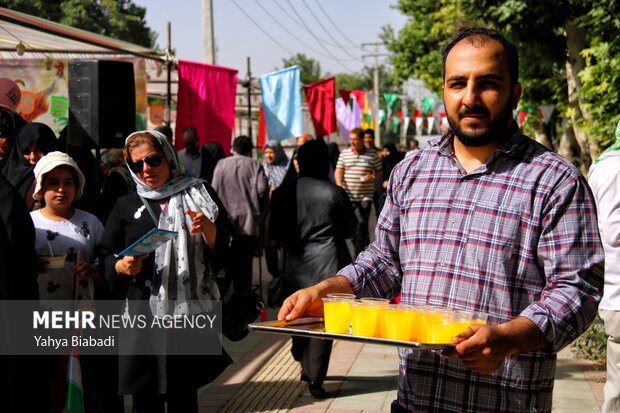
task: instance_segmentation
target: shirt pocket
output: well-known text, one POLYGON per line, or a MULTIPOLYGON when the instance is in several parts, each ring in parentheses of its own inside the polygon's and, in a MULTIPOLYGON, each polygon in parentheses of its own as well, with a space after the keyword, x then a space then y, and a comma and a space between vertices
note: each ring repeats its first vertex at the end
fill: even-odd
POLYGON ((475 205, 474 214, 471 219, 468 235, 468 250, 479 257, 486 257, 495 261, 504 261, 513 257, 518 251, 524 209, 520 200, 507 197, 505 193, 484 195, 475 205))

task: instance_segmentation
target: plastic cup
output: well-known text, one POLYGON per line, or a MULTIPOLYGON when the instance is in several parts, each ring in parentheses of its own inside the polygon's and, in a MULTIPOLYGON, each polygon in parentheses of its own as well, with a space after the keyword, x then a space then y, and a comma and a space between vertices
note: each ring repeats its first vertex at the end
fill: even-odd
POLYGON ((43 265, 44 270, 47 271, 64 268, 66 258, 66 254, 56 254, 54 255, 40 255, 41 259, 47 262, 47 263, 43 265))
POLYGON ((377 326, 380 310, 384 307, 381 305, 371 304, 356 300, 351 302, 351 331, 352 335, 371 337, 374 337, 377 326))
POLYGON ((412 335, 413 319, 414 316, 413 307, 405 304, 390 304, 385 307, 384 312, 384 338, 403 341, 409 341, 412 335))
POLYGON ((379 338, 384 337, 384 311, 385 307, 390 303, 388 299, 379 298, 367 297, 361 299, 361 302, 372 305, 376 305, 379 306, 379 312, 377 316, 377 321, 375 327, 374 337, 379 338))
POLYGON ((456 337, 467 329, 472 323, 472 319, 473 313, 468 311, 453 311, 453 320, 451 325, 452 331, 452 337, 456 337))
POLYGON ((451 337, 452 310, 446 307, 427 307, 422 317, 423 323, 423 342, 429 344, 451 344, 451 337))
POLYGON ((342 299, 355 300, 355 298, 356 298, 354 294, 342 293, 329 293, 328 295, 327 293, 327 298, 338 298, 342 299))
POLYGON ((474 312, 472 315, 471 324, 473 324, 486 325, 487 323, 488 318, 488 314, 483 312, 474 312))
POLYGON ((349 334, 349 330, 351 322, 351 309, 350 304, 353 300, 349 299, 325 297, 327 298, 323 298, 325 332, 329 333, 344 334, 349 334))
POLYGON ((425 306, 415 305, 410 305, 410 310, 408 310, 412 312, 412 325, 409 340, 413 342, 423 342, 423 327, 422 320, 425 310, 425 306))

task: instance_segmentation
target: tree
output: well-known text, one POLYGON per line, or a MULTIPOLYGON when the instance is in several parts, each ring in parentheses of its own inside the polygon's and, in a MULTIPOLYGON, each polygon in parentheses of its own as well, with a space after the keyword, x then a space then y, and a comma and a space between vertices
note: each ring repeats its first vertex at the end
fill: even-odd
POLYGON ((282 59, 283 65, 284 68, 296 65, 300 66, 300 80, 303 85, 312 83, 321 79, 321 68, 319 62, 313 58, 309 57, 302 53, 298 53, 287 59, 282 59))
MULTIPOLYGON (((336 80, 338 89, 357 90, 374 90, 374 67, 364 66, 360 72, 350 73, 344 73, 336 74, 336 80)), ((387 65, 379 65, 379 88, 380 92, 394 92, 399 89, 397 83, 394 83, 394 77, 389 69, 387 65)))
POLYGON ((0 0, 0 6, 50 20, 56 22, 143 46, 149 48, 155 47, 156 34, 147 26, 145 20, 146 9, 133 3, 129 0, 0 0))

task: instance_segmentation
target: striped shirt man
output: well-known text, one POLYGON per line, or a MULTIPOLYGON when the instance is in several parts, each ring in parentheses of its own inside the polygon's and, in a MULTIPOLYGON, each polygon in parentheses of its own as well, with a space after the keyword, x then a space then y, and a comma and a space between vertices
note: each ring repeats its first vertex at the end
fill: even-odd
POLYGON ((341 152, 337 162, 336 169, 340 168, 344 169, 344 177, 342 185, 352 202, 368 201, 372 201, 374 190, 374 176, 381 173, 381 161, 377 154, 377 150, 364 149, 363 152, 356 153, 350 148, 346 148, 341 152))
POLYGON ((377 240, 352 263, 339 272, 348 280, 357 296, 393 297, 401 291, 403 303, 446 306, 456 309, 489 313, 489 324, 498 324, 525 316, 538 327, 550 345, 543 350, 507 356, 497 372, 490 375, 478 374, 467 368, 459 358, 443 358, 439 352, 401 349, 398 400, 409 411, 550 412, 557 351, 578 337, 594 318, 601 295, 604 256, 598 232, 594 200, 584 178, 569 162, 521 134, 514 126, 510 138, 503 140, 490 160, 467 174, 455 157, 450 132, 421 151, 407 158, 395 168, 389 180, 386 203, 377 223, 377 240))

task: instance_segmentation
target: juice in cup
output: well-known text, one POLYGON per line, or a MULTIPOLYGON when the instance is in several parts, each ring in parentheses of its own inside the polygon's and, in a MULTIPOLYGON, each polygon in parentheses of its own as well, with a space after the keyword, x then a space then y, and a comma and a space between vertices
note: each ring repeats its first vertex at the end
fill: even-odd
POLYGON ((411 337, 411 333, 413 325, 413 320, 414 314, 412 306, 401 304, 390 304, 385 307, 384 312, 384 338, 405 341, 409 341, 411 337))
POLYGON ((413 342, 423 342, 423 331, 422 321, 423 315, 425 311, 425 306, 415 305, 411 305, 409 311, 413 312, 412 313, 412 323, 411 332, 409 340, 413 342))
POLYGON ((447 344, 451 343, 452 333, 450 326, 452 322, 452 313, 451 309, 444 307, 427 307, 427 311, 423 314, 423 333, 424 343, 431 344, 447 344))
POLYGON ((456 337, 467 329, 472 323, 472 319, 473 313, 468 311, 453 311, 453 320, 451 325, 452 331, 452 337, 456 337))
POLYGON ((379 313, 383 306, 379 305, 366 303, 359 301, 353 301, 351 304, 351 334, 359 336, 374 337, 377 326, 379 313))
POLYGON ((350 304, 353 300, 349 299, 325 297, 327 298, 323 298, 325 331, 329 333, 345 334, 349 334, 349 328, 351 321, 351 309, 350 304))
POLYGON ((389 299, 375 298, 367 297, 369 298, 362 298, 361 302, 372 305, 376 305, 379 306, 379 311, 377 317, 377 321, 375 327, 374 337, 379 338, 384 337, 384 312, 385 306, 389 305, 389 299))

